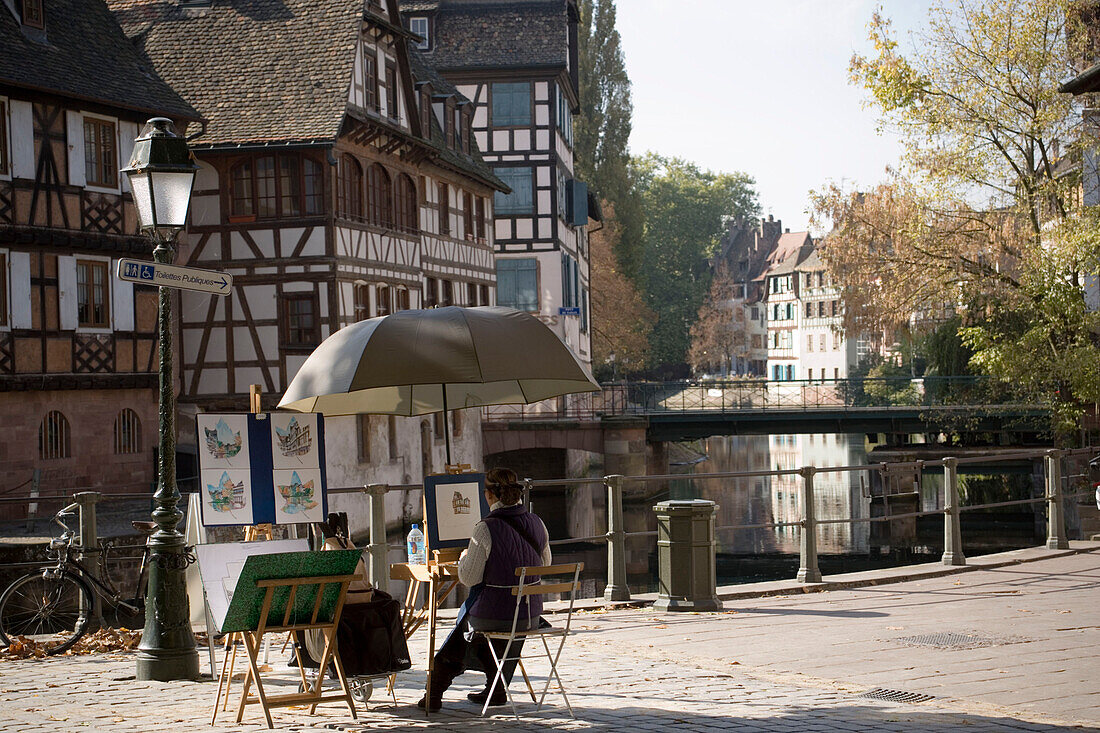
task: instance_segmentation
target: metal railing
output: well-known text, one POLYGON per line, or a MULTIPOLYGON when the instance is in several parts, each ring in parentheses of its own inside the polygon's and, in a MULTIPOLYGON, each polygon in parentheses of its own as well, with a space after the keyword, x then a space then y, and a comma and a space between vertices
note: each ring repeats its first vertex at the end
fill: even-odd
MULTIPOLYGON (((817 527, 830 525, 887 522, 916 517, 943 515, 944 549, 941 559, 944 565, 959 566, 967 564, 962 547, 961 512, 1003 507, 1047 503, 1046 548, 1068 549, 1063 500, 1093 495, 1089 492, 1067 493, 1063 490, 1063 464, 1066 459, 1098 456, 1100 448, 1091 447, 1067 450, 1039 449, 879 464, 817 467, 713 473, 634 476, 611 475, 600 478, 524 479, 524 501, 530 504, 532 490, 545 487, 559 488, 603 485, 607 498, 607 531, 589 536, 553 539, 552 546, 582 543, 606 543, 608 563, 604 599, 611 601, 629 601, 631 597, 627 581, 627 541, 633 538, 656 537, 657 531, 626 532, 623 517, 623 489, 682 480, 724 479, 731 480, 765 477, 800 477, 800 519, 716 526, 717 531, 737 531, 794 527, 800 528, 799 567, 796 578, 801 583, 815 583, 823 581, 818 560, 817 527), (915 471, 919 473, 930 467, 942 467, 944 474, 944 508, 879 516, 830 519, 816 519, 815 476, 826 473, 915 471), (959 497, 959 465, 1043 459, 1044 493, 1039 497, 962 506, 959 497)), ((369 539, 366 548, 370 578, 377 588, 388 589, 389 573, 385 496, 389 492, 422 490, 420 484, 370 485, 329 489, 329 495, 363 494, 367 499, 369 539)), ((82 491, 75 496, 80 505, 80 527, 94 545, 96 504, 107 501, 137 498, 149 499, 151 494, 102 494, 82 491)), ((61 497, 34 497, 33 502, 61 501, 61 497)), ((32 501, 27 496, 0 501, 32 501)))
POLYGON ((773 381, 756 378, 673 382, 626 382, 605 384, 600 392, 571 395, 528 405, 502 405, 483 408, 483 418, 489 421, 547 419, 593 419, 605 416, 646 415, 675 412, 731 412, 790 410, 835 410, 839 408, 955 408, 1042 409, 1041 405, 1022 405, 1001 382, 978 376, 930 376, 919 378, 863 378, 773 381))

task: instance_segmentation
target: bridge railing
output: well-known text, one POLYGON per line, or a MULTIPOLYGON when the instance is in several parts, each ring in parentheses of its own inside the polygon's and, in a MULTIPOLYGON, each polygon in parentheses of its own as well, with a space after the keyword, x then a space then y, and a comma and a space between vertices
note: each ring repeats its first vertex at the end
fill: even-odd
POLYGON ((900 377, 799 380, 736 379, 662 382, 621 382, 605 384, 600 392, 570 395, 529 405, 504 405, 484 408, 484 419, 489 420, 594 419, 605 416, 642 415, 676 412, 730 412, 856 408, 969 406, 973 407, 1014 405, 1019 402, 1002 382, 979 376, 928 376, 917 378, 900 377))
MULTIPOLYGON (((797 487, 798 500, 789 504, 786 513, 773 511, 771 521, 718 525, 715 530, 725 532, 791 528, 799 533, 799 568, 795 579, 802 583, 822 582, 817 545, 819 528, 837 525, 889 522, 925 516, 943 515, 944 551, 940 560, 947 566, 965 566, 960 513, 1001 507, 1045 504, 1047 521, 1046 546, 1052 549, 1068 549, 1064 504, 1069 500, 1093 495, 1085 473, 1067 476, 1064 468, 1068 460, 1077 465, 1100 456, 1100 447, 1066 450, 1040 449, 929 460, 845 466, 806 466, 786 469, 712 473, 635 476, 611 475, 599 478, 524 479, 524 500, 530 504, 532 491, 541 488, 570 489, 601 484, 606 492, 607 516, 605 531, 586 536, 552 539, 551 546, 575 545, 579 543, 606 543, 608 556, 606 581, 603 594, 608 601, 629 601, 627 541, 642 538, 656 538, 656 531, 627 531, 623 518, 624 493, 630 491, 649 496, 655 493, 646 489, 673 481, 718 479, 734 483, 739 480, 761 478, 783 479, 789 487, 797 487), (909 471, 920 480, 925 468, 942 467, 944 475, 944 507, 930 510, 862 517, 817 519, 818 511, 828 497, 816 479, 827 473, 878 472, 883 476, 909 471), (1038 459, 1043 461, 1044 492, 1041 496, 1025 499, 963 505, 960 500, 959 465, 1038 459)), ((329 489, 329 495, 363 495, 367 498, 369 539, 367 546, 371 581, 386 590, 389 580, 389 552, 396 547, 387 542, 386 497, 391 492, 404 492, 409 500, 422 488, 417 484, 359 486, 329 489)), ((96 527, 95 506, 98 502, 133 498, 148 499, 150 494, 96 495, 95 501, 81 507, 81 526, 96 527)), ((3 502, 30 502, 27 497, 4 497, 3 502)), ((33 499, 45 503, 57 503, 61 496, 33 499)))
MULTIPOLYGON (((607 515, 606 530, 585 536, 552 539, 550 544, 555 547, 585 543, 604 543, 607 547, 607 572, 603 595, 606 600, 625 601, 631 597, 627 579, 627 541, 650 537, 656 544, 656 531, 627 531, 623 519, 624 492, 638 492, 649 495, 645 488, 674 481, 719 479, 731 482, 757 478, 781 478, 797 484, 799 497, 789 515, 770 521, 715 526, 717 531, 726 532, 791 528, 799 533, 799 568, 795 578, 802 583, 822 582, 817 542, 820 527, 890 522, 924 516, 944 516, 944 549, 940 562, 950 566, 964 566, 961 513, 1010 506, 1046 504, 1047 525, 1046 546, 1052 549, 1068 549, 1064 502, 1092 495, 1091 487, 1086 491, 1067 490, 1067 486, 1086 486, 1085 473, 1067 477, 1064 468, 1068 460, 1077 465, 1100 455, 1100 447, 1066 450, 1038 449, 999 453, 977 454, 933 460, 830 467, 807 466, 778 470, 638 476, 611 475, 599 478, 524 479, 525 502, 530 503, 533 490, 550 488, 567 490, 602 485, 606 493, 607 515), (925 468, 942 467, 944 475, 944 508, 865 517, 816 519, 819 510, 827 497, 814 480, 826 473, 878 472, 881 476, 910 471, 921 477, 925 468), (960 500, 959 465, 1038 459, 1043 461, 1044 490, 1042 496, 1018 500, 963 505, 960 500)), ((366 487, 333 490, 329 493, 365 492, 370 498, 370 551, 372 580, 384 588, 388 577, 386 530, 384 507, 387 492, 416 490, 418 485, 389 486, 378 484, 366 487)))

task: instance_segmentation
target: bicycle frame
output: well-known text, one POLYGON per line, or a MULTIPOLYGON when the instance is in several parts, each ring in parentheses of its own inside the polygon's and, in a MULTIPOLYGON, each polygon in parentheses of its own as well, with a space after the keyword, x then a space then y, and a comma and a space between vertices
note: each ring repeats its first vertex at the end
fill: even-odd
POLYGON ((43 576, 48 577, 55 577, 65 572, 73 572, 80 575, 92 588, 101 599, 116 607, 121 607, 130 612, 137 612, 143 608, 143 582, 146 577, 147 549, 143 552, 136 589, 140 594, 134 598, 142 601, 139 606, 122 599, 122 594, 110 577, 106 564, 107 553, 110 549, 109 545, 100 551, 75 544, 75 534, 65 522, 64 517, 72 516, 78 505, 72 504, 57 513, 53 520, 64 529, 62 536, 50 542, 50 549, 57 552, 57 562, 43 568, 43 576), (87 553, 101 551, 99 566, 103 574, 102 580, 79 559, 87 553))

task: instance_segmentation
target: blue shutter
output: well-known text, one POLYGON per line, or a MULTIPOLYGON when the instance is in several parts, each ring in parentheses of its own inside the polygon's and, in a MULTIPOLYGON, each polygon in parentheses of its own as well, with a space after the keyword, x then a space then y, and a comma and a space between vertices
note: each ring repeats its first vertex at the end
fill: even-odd
POLYGON ((588 216, 587 183, 578 180, 572 179, 566 183, 567 197, 567 209, 568 223, 572 226, 578 227, 587 225, 588 216))

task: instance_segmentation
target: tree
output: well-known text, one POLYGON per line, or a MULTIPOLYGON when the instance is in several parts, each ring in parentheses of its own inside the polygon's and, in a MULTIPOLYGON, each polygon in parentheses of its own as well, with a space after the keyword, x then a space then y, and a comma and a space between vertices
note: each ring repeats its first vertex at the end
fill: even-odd
POLYGON ((726 265, 722 262, 714 272, 709 292, 690 331, 691 339, 688 355, 688 361, 694 370, 727 373, 731 370, 737 358, 747 358, 750 336, 747 332, 747 307, 736 288, 736 284, 726 265))
POLYGON ((631 180, 628 142, 632 127, 631 83, 626 71, 620 36, 616 28, 616 8, 613 0, 581 0, 579 7, 578 43, 579 47, 579 113, 576 118, 574 142, 576 175, 589 184, 601 199, 611 202, 618 210, 620 232, 616 245, 616 254, 622 268, 631 279, 636 278, 639 266, 643 215, 631 180))
POLYGON ((666 158, 650 153, 633 161, 634 179, 646 214, 639 285, 646 303, 658 316, 651 337, 651 363, 659 365, 684 364, 687 355, 691 330, 710 286, 710 258, 714 253, 726 222, 731 217, 756 215, 759 209, 751 177, 743 173, 713 173, 679 158, 666 158))
POLYGON ((648 339, 655 315, 643 302, 641 296, 633 284, 622 272, 615 253, 617 241, 622 233, 612 204, 604 202, 604 227, 591 233, 589 254, 591 271, 592 343, 593 361, 598 373, 608 373, 613 377, 645 368, 649 349, 648 339))
POLYGON ((829 185, 813 197, 819 223, 828 218, 835 227, 822 254, 835 279, 843 285, 848 320, 856 332, 900 326, 917 312, 958 313, 962 319, 959 332, 973 353, 971 364, 1024 390, 1030 398, 1056 402, 1056 428, 1069 429, 1081 403, 1100 400, 1095 314, 1085 308, 1085 275, 1097 270, 1100 241, 1096 218, 1079 207, 1079 177, 1072 171, 1081 151, 1073 129, 1079 124, 1079 105, 1057 88, 1073 75, 1079 34, 1069 0, 962 0, 956 5, 936 4, 912 51, 903 54, 886 19, 876 12, 869 27, 876 54, 851 59, 852 81, 865 87, 884 122, 901 132, 905 149, 902 171, 880 186, 858 194, 829 185))

